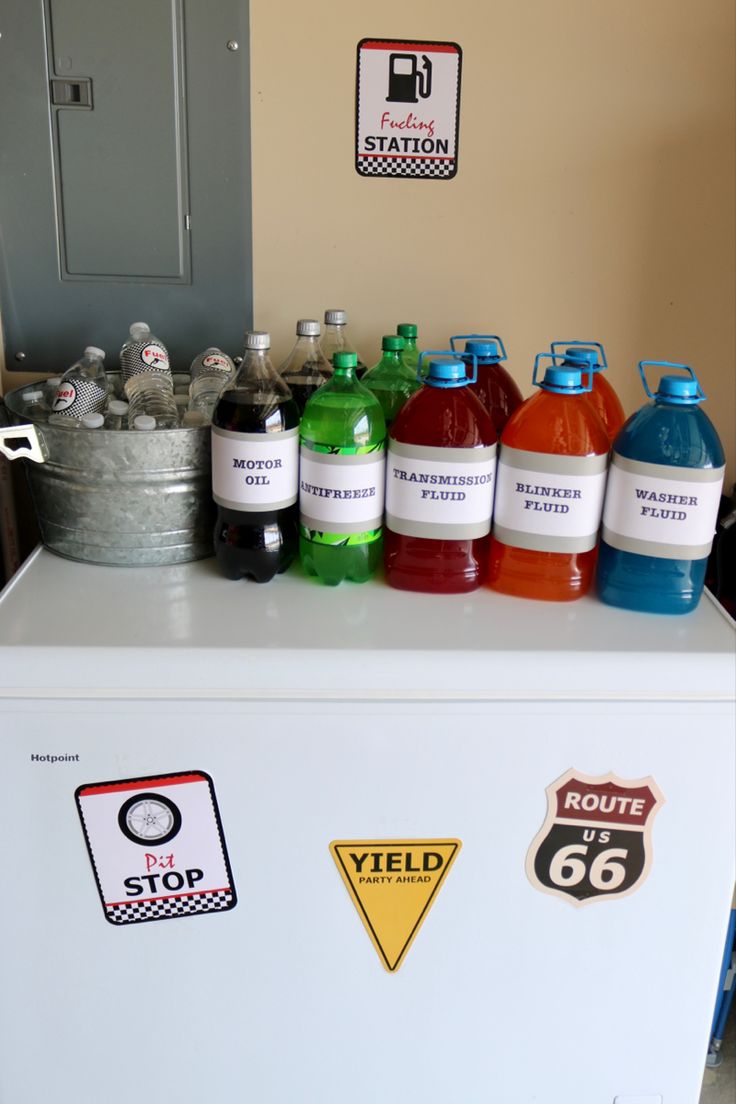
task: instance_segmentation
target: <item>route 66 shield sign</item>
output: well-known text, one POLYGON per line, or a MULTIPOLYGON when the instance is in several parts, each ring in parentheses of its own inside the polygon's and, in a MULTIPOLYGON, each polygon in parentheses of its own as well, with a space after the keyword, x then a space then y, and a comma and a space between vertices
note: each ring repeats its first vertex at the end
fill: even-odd
POLYGON ((638 889, 648 875, 652 860, 651 832, 654 816, 665 799, 652 777, 627 780, 610 773, 602 776, 588 776, 572 768, 546 788, 548 804, 547 816, 527 855, 526 873, 533 886, 543 892, 559 896, 578 906, 605 898, 622 897, 638 889))

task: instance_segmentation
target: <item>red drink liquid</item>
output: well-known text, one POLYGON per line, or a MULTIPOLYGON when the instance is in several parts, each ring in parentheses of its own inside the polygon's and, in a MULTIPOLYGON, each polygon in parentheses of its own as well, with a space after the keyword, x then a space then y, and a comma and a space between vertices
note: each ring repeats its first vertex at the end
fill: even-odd
MULTIPOLYGON (((403 535, 392 530, 388 515, 384 534, 384 554, 387 582, 398 589, 436 593, 462 593, 478 588, 486 574, 490 536, 486 535, 472 539, 441 539, 403 535)), ((435 451, 440 458, 443 449, 487 449, 496 443, 496 435, 490 415, 468 386, 439 387, 425 384, 420 391, 409 398, 398 414, 391 429, 390 441, 405 445, 424 446, 435 451)), ((458 490, 428 489, 427 494, 445 495, 464 492, 458 490)), ((437 499, 438 515, 449 511, 449 503, 443 508, 442 499, 437 499)), ((387 483, 394 479, 390 457, 387 472, 387 483)))

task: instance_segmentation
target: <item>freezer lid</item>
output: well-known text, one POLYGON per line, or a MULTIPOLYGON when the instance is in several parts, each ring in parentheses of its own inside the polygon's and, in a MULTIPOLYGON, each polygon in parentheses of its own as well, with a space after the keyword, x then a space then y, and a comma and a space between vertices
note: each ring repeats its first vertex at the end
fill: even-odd
POLYGON ((39 547, 0 596, 0 698, 102 698, 360 700, 597 700, 728 701, 734 699, 736 636, 734 623, 707 594, 694 613, 679 617, 632 613, 607 607, 592 597, 569 603, 546 603, 510 598, 482 589, 465 596, 421 595, 393 590, 380 579, 328 588, 304 577, 298 565, 266 585, 222 579, 214 559, 166 567, 107 567, 71 562, 39 547))

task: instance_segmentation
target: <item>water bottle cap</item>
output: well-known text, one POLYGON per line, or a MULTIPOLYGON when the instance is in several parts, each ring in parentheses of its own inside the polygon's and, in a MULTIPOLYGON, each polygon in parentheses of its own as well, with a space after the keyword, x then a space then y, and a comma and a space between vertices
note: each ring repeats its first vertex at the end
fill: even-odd
POLYGON ((134 429, 139 430, 154 430, 156 427, 156 419, 149 415, 142 414, 137 416, 134 420, 134 429))
POLYGON ((342 352, 336 352, 333 356, 332 361, 334 369, 340 369, 357 368, 358 360, 357 353, 344 351, 342 352))
POLYGON ((62 381, 60 376, 49 377, 49 378, 45 380, 45 384, 49 389, 57 385, 62 381))
POLYGON ((416 339, 418 335, 418 329, 416 324, 410 323, 402 323, 397 325, 397 334, 405 339, 416 339))
POLYGON ((151 332, 148 324, 144 322, 133 322, 129 328, 130 336, 136 340, 138 340, 147 335, 151 332))
POLYGON ((382 350, 384 351, 401 352, 405 347, 405 341, 402 336, 394 335, 384 335, 382 338, 382 350))
POLYGON ((253 350, 268 350, 271 344, 270 333, 262 331, 250 331, 245 334, 244 344, 246 349, 253 350))
POLYGON ((583 368, 548 366, 545 371, 544 377, 540 385, 545 390, 568 394, 583 394, 588 389, 582 385, 583 368))
POLYGON ((111 400, 108 405, 108 412, 117 416, 122 416, 126 414, 128 410, 128 403, 120 400, 111 400))
MULTIPOLYGON (((25 392, 24 397, 25 402, 36 402, 43 399, 43 391, 39 390, 25 392)), ((60 377, 58 381, 60 383, 60 377)))
POLYGON ((98 412, 94 413, 89 413, 82 416, 81 421, 82 426, 89 429, 94 429, 102 427, 104 423, 104 418, 102 414, 98 412))
POLYGON ((325 311, 324 320, 326 325, 343 325, 347 324, 347 312, 342 309, 331 309, 325 311))
POLYGON ((465 386, 469 383, 466 365, 462 360, 445 359, 443 360, 430 360, 424 381, 427 385, 444 388, 465 386))
POLYGON ((689 377, 675 376, 662 376, 655 397, 655 401, 659 399, 666 401, 675 401, 683 404, 700 402, 702 398, 700 392, 697 380, 689 377))
POLYGON ((105 351, 98 347, 89 346, 84 349, 84 356, 90 358, 98 358, 104 360, 105 356, 105 351))
POLYGON ((181 422, 182 427, 187 428, 200 427, 208 424, 208 420, 202 412, 191 410, 192 411, 187 411, 183 414, 181 422))
POLYGON ((320 336, 321 330, 321 325, 318 320, 310 319, 301 319, 297 321, 296 330, 297 336, 307 336, 316 337, 320 336))
POLYGON ((500 359, 497 341, 492 340, 467 340, 464 352, 469 355, 473 354, 479 359, 500 359))

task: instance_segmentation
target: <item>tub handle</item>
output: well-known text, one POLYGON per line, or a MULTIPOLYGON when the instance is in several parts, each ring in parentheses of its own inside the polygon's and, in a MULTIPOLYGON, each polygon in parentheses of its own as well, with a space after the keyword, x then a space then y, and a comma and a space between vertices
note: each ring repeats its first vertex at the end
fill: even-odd
POLYGON ((44 463, 49 456, 44 441, 33 423, 26 423, 20 425, 0 426, 0 453, 11 460, 22 458, 31 460, 37 463, 44 463))

